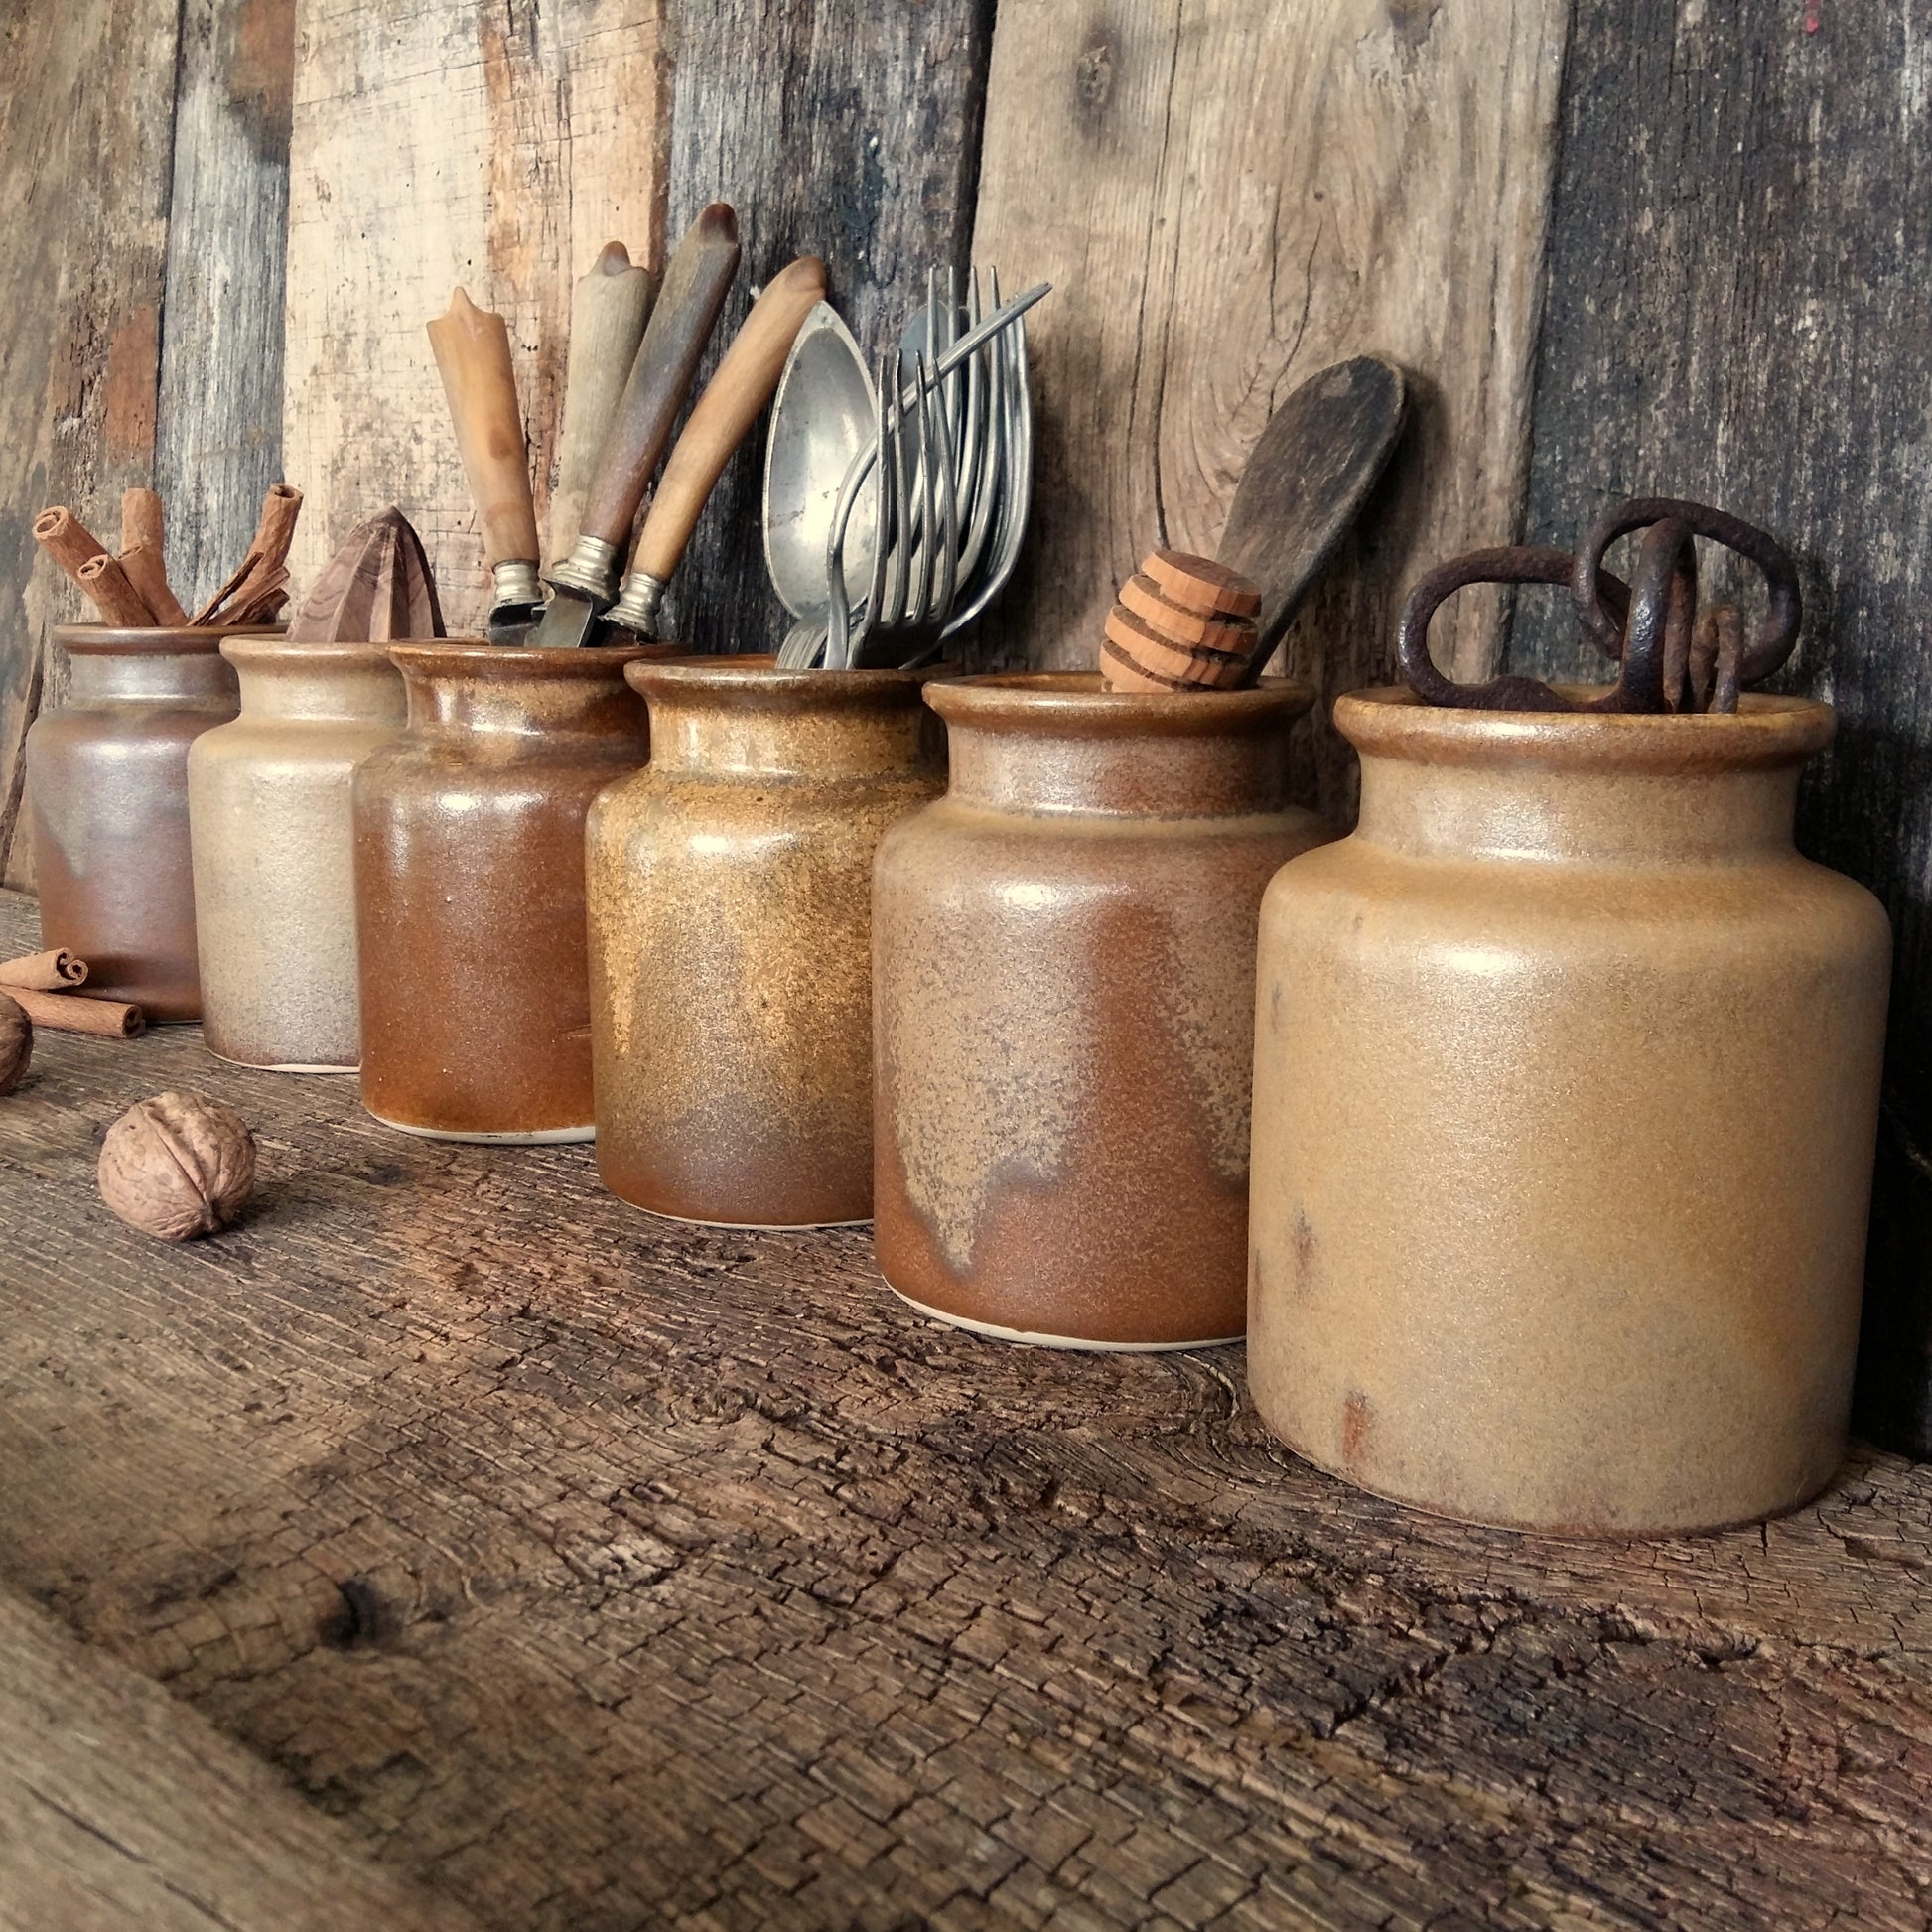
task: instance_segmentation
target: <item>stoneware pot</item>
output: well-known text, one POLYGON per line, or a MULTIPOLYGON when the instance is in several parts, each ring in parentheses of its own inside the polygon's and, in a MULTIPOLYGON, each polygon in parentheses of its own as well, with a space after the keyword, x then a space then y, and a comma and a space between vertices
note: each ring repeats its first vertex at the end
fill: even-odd
POLYGON ((66 704, 40 714, 25 740, 26 802, 45 946, 68 948, 88 962, 87 993, 139 1004, 151 1023, 191 1022, 201 1018, 188 801, 187 754, 196 737, 234 718, 238 707, 236 676, 220 650, 234 630, 177 627, 125 628, 57 624, 53 640, 68 654, 72 678, 66 704))
POLYGON ((599 1172, 615 1194, 657 1213, 700 1222, 768 1227, 852 1222, 870 1217, 872 1194, 870 889, 873 857, 884 831, 943 785, 942 736, 921 703, 922 671, 777 671, 768 656, 636 665, 628 675, 650 704, 652 762, 600 797, 588 828, 599 1172))
POLYGON ((291 642, 277 636, 231 639, 222 648, 240 679, 241 716, 199 737, 188 755, 189 790, 205 1041, 217 1056, 244 1064, 293 1071, 349 1071, 359 1062, 359 1041, 350 777, 359 760, 400 732, 404 715, 403 683, 383 644, 291 642))
POLYGON ((622 675, 638 659, 675 654, 673 645, 542 650, 451 641, 414 643, 390 649, 408 690, 406 731, 362 761, 352 782, 364 1105, 385 1123, 441 1139, 526 1143, 589 1140, 593 1135, 583 845, 585 816, 598 790, 647 757, 646 710, 622 675))
POLYGON ((1006 1338, 1096 1348, 1174 1347, 1236 1338, 1244 1329, 1249 1110, 1256 923, 1263 888, 1283 862, 1329 835, 1316 818, 1286 803, 1288 723, 1311 704, 1308 689, 1274 680, 1255 690, 1147 695, 1105 693, 1093 675, 989 676, 931 685, 927 699, 949 725, 951 777, 947 795, 887 835, 876 868, 877 1246, 885 1279, 906 1300, 948 1321, 1006 1338))
POLYGON ((1824 1486, 1842 1454, 1852 1384, 1889 962, 1886 916, 1865 890, 1799 857, 1791 838, 1800 765, 1833 735, 1830 708, 1794 698, 1746 695, 1736 716, 1600 716, 1435 710, 1398 691, 1343 697, 1335 723, 1361 753, 1361 818, 1354 836, 1285 867, 1263 904, 1257 1033, 1249 1376, 1259 1413, 1309 1460, 1372 1491, 1464 1520, 1561 1532, 1650 1533, 1728 1525, 1793 1508, 1824 1486))

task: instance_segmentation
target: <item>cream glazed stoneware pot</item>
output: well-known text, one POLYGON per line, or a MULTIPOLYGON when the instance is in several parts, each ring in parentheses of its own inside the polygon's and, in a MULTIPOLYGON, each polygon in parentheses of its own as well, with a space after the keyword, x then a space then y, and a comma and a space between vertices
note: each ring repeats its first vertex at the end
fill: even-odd
POLYGON ((359 760, 399 733, 404 719, 403 681, 380 643, 291 642, 277 635, 230 639, 222 649, 240 679, 240 717, 198 738, 189 753, 189 797, 205 1040, 217 1056, 246 1065, 301 1072, 352 1072, 360 1059, 350 779, 359 760))
POLYGON ((1792 826, 1800 766, 1833 735, 1831 709, 1798 698, 1745 695, 1735 716, 1617 716, 1433 709, 1398 691, 1341 698, 1335 723, 1362 755, 1361 818, 1353 836, 1287 865, 1268 889, 1261 921, 1255 1080, 1249 1374, 1257 1409, 1291 1449, 1364 1488, 1455 1518, 1556 1532, 1660 1533, 1728 1525, 1794 1508, 1827 1484, 1843 1452, 1852 1385, 1889 967, 1888 921, 1867 891, 1796 853, 1792 826))

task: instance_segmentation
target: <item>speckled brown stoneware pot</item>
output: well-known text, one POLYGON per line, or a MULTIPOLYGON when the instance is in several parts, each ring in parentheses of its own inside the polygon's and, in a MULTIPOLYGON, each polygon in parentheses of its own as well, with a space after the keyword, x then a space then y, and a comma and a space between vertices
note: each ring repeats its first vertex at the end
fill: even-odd
POLYGON ((229 640, 222 650, 241 680, 241 716, 197 738, 189 754, 189 790, 205 1041, 216 1055, 239 1063, 291 1071, 350 1071, 360 1058, 349 779, 357 762, 402 730, 404 686, 384 644, 292 642, 278 636, 229 640))
POLYGON ((1889 962, 1888 922, 1865 890, 1799 857, 1791 839, 1799 767, 1833 734, 1829 707, 1792 698, 1746 695, 1736 716, 1586 716, 1428 709, 1403 691, 1342 698, 1335 723, 1362 753, 1361 819, 1354 836, 1285 867, 1263 905, 1257 1037, 1249 1375, 1259 1412, 1297 1452, 1366 1488, 1451 1517, 1552 1531, 1645 1534, 1730 1524, 1793 1508, 1824 1486, 1842 1453, 1852 1382, 1889 962))
POLYGON ((943 786, 942 735, 919 699, 928 672, 776 670, 768 656, 637 665, 629 675, 651 706, 652 762, 599 798, 588 831, 599 1172, 615 1194, 662 1215, 730 1225, 796 1226, 865 1220, 872 1210, 870 887, 873 856, 884 830, 943 786))
POLYGON ((675 646, 539 650, 458 642, 421 642, 391 648, 407 689, 407 730, 359 765, 352 781, 364 1105, 385 1123, 443 1139, 521 1142, 587 1141, 593 1134, 583 849, 585 815, 598 790, 648 755, 644 704, 623 680, 624 667, 645 657, 675 655, 675 646))
POLYGON ((235 675, 219 648, 236 630, 60 625, 53 639, 69 656, 72 679, 67 703, 38 717, 26 740, 26 804, 45 945, 69 948, 89 964, 88 994, 140 1004, 150 1022, 191 1022, 201 1018, 188 802, 188 748, 199 735, 235 717, 239 705, 235 675))
POLYGON ((1330 835, 1314 817, 1286 804, 1287 725, 1312 702, 1307 688, 1275 681, 1253 690, 1151 695, 1107 694, 1093 675, 990 676, 931 685, 928 700, 950 727, 951 784, 946 796, 887 835, 876 868, 877 1244, 883 1274, 899 1295, 944 1319, 1009 1338, 1092 1347, 1173 1347, 1238 1337, 1244 1327, 1249 1108, 1256 920, 1264 886, 1284 861, 1330 835))

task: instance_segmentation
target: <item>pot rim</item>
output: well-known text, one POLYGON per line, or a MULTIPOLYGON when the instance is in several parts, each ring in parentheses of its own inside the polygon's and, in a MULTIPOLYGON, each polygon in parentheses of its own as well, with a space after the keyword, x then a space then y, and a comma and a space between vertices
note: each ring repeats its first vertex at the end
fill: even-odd
POLYGON ((121 626, 81 623, 56 623, 51 630, 55 643, 72 655, 171 655, 215 654, 226 640, 281 636, 287 626, 279 623, 204 626, 121 626))
MULTIPOLYGON (((1509 764, 1669 774, 1798 764, 1829 743, 1838 727, 1835 709, 1821 701, 1782 694, 1744 692, 1736 714, 1575 713, 1465 709, 1428 705, 1407 687, 1375 687, 1339 696, 1334 705, 1336 729, 1363 755, 1423 764, 1496 766, 1509 764)), ((1585 692, 1600 687, 1561 685, 1558 690, 1585 692)))
POLYGON ((1283 677, 1266 677, 1250 687, 1181 693, 1106 691, 1098 672, 1008 671, 947 678, 928 687, 925 700, 948 724, 993 725, 1047 731, 1081 726, 1123 735, 1209 736, 1276 723, 1285 724, 1312 709, 1316 695, 1311 684, 1283 677))
POLYGON ((280 633, 265 635, 246 632, 229 637, 221 646, 222 655, 239 668, 263 666, 390 668, 388 641, 321 640, 292 640, 280 633))
POLYGON ((777 669, 774 653, 686 654, 662 660, 646 660, 624 671, 628 683, 648 697, 678 697, 696 693, 752 707, 773 699, 792 700, 806 696, 818 704, 835 705, 843 701, 869 704, 895 694, 917 695, 931 680, 953 674, 948 664, 911 669, 777 669))
POLYGON ((678 645, 638 641, 636 645, 546 648, 493 644, 475 638, 395 640, 385 647, 391 662, 406 675, 432 677, 487 676, 500 681, 589 680, 619 678, 629 663, 657 655, 675 655, 678 645))

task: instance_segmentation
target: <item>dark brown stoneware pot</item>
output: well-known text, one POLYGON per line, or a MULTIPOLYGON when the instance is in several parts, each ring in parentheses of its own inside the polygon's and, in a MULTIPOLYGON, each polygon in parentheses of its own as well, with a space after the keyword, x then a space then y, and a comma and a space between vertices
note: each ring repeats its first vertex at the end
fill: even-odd
POLYGON ((522 1142, 589 1140, 593 1133, 583 853, 585 815, 598 790, 647 757, 647 714, 622 672, 641 657, 674 655, 675 646, 537 650, 460 642, 419 642, 391 649, 406 686, 407 724, 401 736, 363 760, 352 781, 364 1105, 385 1123, 442 1139, 522 1142))
POLYGON ((625 1200, 677 1218, 736 1225, 795 1226, 864 1220, 872 1210, 870 888, 874 851, 887 827, 936 794, 944 784, 942 736, 919 696, 928 672, 776 670, 767 656, 636 665, 628 675, 650 702, 652 762, 600 797, 588 830, 599 1169, 607 1185, 625 1200))
POLYGON ((236 674, 219 652, 223 639, 263 629, 123 628, 60 624, 53 638, 69 655, 72 679, 67 704, 39 716, 26 741, 26 800, 45 945, 69 948, 89 964, 88 993, 140 1004, 151 1022, 193 1022, 201 1017, 188 805, 188 748, 199 735, 238 715, 236 674))
POLYGON ((950 727, 951 784, 945 797, 894 829, 882 844, 875 873, 876 1236, 882 1272, 899 1295, 942 1319, 1007 1338, 1091 1347, 1173 1347, 1239 1337, 1245 1325, 1249 1116, 1257 921, 1264 888, 1285 861, 1331 836, 1316 818, 1287 804, 1287 725, 1312 703, 1307 688, 1274 680, 1255 690, 1150 695, 1104 693, 1094 676, 1034 674, 935 682, 926 696, 950 727))

